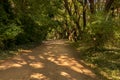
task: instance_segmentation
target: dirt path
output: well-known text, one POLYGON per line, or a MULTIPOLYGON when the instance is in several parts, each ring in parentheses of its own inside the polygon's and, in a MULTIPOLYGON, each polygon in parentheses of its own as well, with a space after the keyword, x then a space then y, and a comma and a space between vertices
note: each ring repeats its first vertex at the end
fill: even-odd
POLYGON ((32 50, 22 50, 21 54, 17 56, 10 60, 6 60, 6 61, 0 64, 0 80, 99 80, 96 77, 96 75, 79 61, 77 60, 71 55, 75 53, 75 51, 71 49, 69 45, 63 40, 57 40, 55 41, 47 41, 45 42, 41 45, 32 50))

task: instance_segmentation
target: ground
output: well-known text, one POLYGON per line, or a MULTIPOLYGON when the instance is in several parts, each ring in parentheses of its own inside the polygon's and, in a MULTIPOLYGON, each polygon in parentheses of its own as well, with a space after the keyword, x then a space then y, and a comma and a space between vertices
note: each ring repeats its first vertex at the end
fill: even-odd
POLYGON ((33 49, 29 50, 21 50, 19 54, 20 55, 15 56, 12 58, 4 61, 0 63, 0 80, 99 80, 92 70, 84 64, 83 65, 82 60, 78 60, 72 55, 78 53, 64 40, 48 40, 50 41, 45 41, 39 46, 33 49))

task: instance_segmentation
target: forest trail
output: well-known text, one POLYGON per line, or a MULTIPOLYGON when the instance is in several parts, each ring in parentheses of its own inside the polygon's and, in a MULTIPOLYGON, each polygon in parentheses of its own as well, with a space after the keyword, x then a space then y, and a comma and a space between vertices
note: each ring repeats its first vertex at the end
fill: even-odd
POLYGON ((75 59, 73 55, 76 51, 72 49, 69 45, 70 44, 67 44, 65 40, 54 40, 50 41, 45 41, 39 46, 31 50, 21 50, 20 55, 18 55, 14 57, 11 59, 5 61, 1 63, 0 64, 0 80, 99 80, 93 72, 79 60, 75 59))

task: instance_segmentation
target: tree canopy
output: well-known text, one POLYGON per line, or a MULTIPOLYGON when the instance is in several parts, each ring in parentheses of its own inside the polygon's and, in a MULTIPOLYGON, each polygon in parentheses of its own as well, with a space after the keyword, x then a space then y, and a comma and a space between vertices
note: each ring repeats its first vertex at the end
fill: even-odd
POLYGON ((58 39, 62 38, 66 38, 73 41, 86 40, 93 41, 95 44, 95 46, 100 46, 101 42, 103 45, 111 39, 113 39, 117 37, 116 41, 120 36, 119 31, 120 27, 119 29, 120 23, 119 25, 120 17, 120 1, 118 0, 45 0, 47 1, 39 0, 1 0, 0 3, 0 12, 1 10, 0 19, 0 47, 2 48, 6 48, 10 46, 11 45, 15 45, 33 42, 40 42, 45 39, 51 38, 58 39))

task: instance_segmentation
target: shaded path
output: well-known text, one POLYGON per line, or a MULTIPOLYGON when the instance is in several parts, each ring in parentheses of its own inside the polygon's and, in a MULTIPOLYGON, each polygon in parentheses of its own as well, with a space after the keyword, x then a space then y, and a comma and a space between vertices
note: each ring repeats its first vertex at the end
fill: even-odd
POLYGON ((73 51, 66 42, 67 41, 61 40, 57 40, 55 41, 47 41, 45 42, 41 45, 32 50, 21 50, 21 54, 17 56, 10 60, 6 60, 6 61, 0 64, 0 80, 99 80, 96 77, 96 75, 79 61, 78 61, 71 55, 75 53, 74 49, 73 51))

